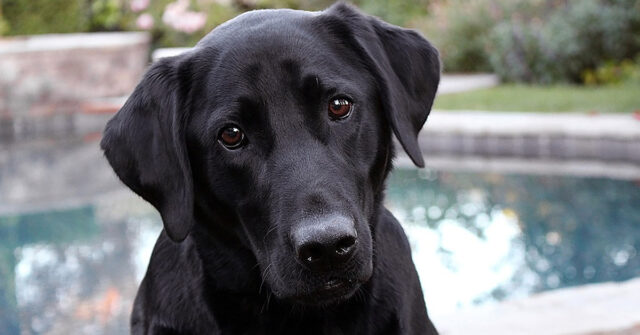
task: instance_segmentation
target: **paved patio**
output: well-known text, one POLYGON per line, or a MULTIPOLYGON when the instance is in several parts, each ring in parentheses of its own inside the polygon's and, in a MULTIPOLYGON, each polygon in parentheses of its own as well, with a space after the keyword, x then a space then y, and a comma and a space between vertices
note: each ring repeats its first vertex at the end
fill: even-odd
POLYGON ((629 335, 640 334, 640 277, 623 283, 603 283, 553 291, 518 300, 508 301, 491 306, 472 308, 445 315, 433 315, 435 323, 442 335, 494 335, 498 334, 515 335, 629 335))

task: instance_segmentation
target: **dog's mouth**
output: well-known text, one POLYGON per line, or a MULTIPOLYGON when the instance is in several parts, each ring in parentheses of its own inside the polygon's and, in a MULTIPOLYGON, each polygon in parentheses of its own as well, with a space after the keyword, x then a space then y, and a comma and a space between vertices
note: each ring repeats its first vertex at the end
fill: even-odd
POLYGON ((318 306, 334 304, 348 299, 356 293, 360 286, 362 284, 353 279, 338 278, 332 277, 321 283, 311 290, 309 294, 301 295, 294 297, 294 300, 305 305, 314 305, 318 306))

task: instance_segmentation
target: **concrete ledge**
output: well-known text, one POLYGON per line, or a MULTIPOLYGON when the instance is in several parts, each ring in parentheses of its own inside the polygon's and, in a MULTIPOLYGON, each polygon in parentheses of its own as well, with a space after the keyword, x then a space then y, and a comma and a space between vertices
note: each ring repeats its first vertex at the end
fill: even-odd
POLYGON ((640 277, 623 283, 608 283, 589 285, 547 292, 527 298, 505 302, 490 306, 466 309, 447 315, 433 315, 437 327, 442 335, 490 335, 500 334, 519 335, 606 335, 623 335, 640 334, 640 277))
POLYGON ((11 37, 7 37, 0 39, 0 55, 5 54, 51 51, 86 49, 131 46, 142 44, 147 44, 151 41, 148 33, 140 32, 114 32, 112 33, 106 32, 100 33, 51 34, 35 35, 11 37))

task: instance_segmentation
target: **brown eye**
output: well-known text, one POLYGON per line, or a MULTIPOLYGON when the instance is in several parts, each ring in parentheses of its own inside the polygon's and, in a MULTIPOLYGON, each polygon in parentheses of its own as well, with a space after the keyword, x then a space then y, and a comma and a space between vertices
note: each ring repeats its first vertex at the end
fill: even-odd
POLYGON ((230 149, 234 149, 238 148, 243 144, 244 136, 243 132, 237 127, 233 126, 229 126, 221 130, 219 136, 219 140, 226 148, 230 149))
POLYGON ((334 119, 343 119, 349 116, 350 112, 352 111, 353 105, 351 101, 345 98, 335 98, 330 101, 328 108, 329 116, 334 119))

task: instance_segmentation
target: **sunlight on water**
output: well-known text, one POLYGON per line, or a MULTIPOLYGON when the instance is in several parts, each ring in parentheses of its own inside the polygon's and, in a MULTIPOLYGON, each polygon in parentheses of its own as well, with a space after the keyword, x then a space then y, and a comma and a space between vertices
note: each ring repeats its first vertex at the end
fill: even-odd
POLYGON ((446 313, 460 307, 519 297, 546 290, 595 282, 627 279, 640 275, 640 257, 635 257, 640 243, 640 188, 638 182, 588 178, 457 173, 425 170, 397 170, 390 179, 386 204, 403 225, 412 246, 414 262, 418 270, 429 309, 435 314, 446 313))

